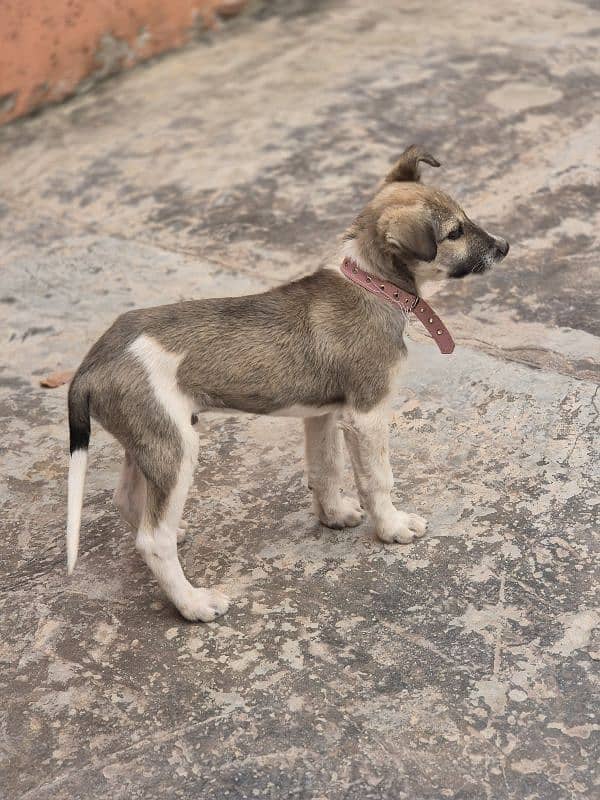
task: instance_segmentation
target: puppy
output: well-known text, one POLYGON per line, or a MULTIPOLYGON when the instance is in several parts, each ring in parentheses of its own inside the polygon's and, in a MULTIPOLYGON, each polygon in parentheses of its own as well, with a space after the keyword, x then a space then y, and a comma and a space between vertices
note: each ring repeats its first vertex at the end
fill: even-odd
POLYGON ((399 365, 407 355, 404 336, 408 313, 414 312, 434 337, 439 336, 442 352, 452 352, 452 339, 440 320, 418 294, 424 282, 484 272, 507 255, 509 244, 478 227, 449 195, 420 183, 419 162, 439 167, 438 161, 415 145, 404 152, 377 193, 344 235, 344 262, 262 294, 243 297, 192 301, 128 312, 120 316, 88 352, 71 383, 68 400, 71 453, 68 486, 67 554, 69 575, 76 562, 91 416, 124 446, 124 464, 115 500, 124 519, 135 529, 137 549, 170 600, 187 620, 211 621, 228 610, 228 598, 214 589, 194 587, 185 577, 177 553, 182 514, 198 455, 198 437, 192 424, 197 414, 226 409, 252 413, 304 417, 307 471, 316 514, 324 525, 334 528, 357 526, 365 509, 372 518, 377 536, 384 542, 408 543, 425 534, 426 521, 418 515, 395 509, 391 497, 393 479, 389 461, 386 406, 399 365), (361 505, 342 492, 343 438, 349 450, 361 505))

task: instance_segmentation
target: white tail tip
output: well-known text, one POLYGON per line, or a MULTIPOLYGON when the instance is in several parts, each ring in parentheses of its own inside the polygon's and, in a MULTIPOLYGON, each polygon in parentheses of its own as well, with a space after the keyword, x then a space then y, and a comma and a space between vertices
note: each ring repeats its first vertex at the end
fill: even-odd
POLYGON ((68 504, 66 546, 67 544, 67 569, 68 575, 72 575, 77 559, 82 508, 88 455, 86 449, 80 449, 74 451, 71 455, 69 466, 68 483, 68 504))

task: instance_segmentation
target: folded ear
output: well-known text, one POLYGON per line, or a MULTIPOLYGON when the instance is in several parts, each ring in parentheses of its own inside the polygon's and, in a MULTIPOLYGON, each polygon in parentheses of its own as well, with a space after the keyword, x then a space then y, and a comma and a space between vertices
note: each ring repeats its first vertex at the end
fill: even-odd
POLYGON ((378 226, 386 241, 391 247, 399 251, 403 256, 420 261, 429 262, 433 261, 437 255, 437 247, 436 232, 434 224, 422 207, 415 207, 411 209, 391 210, 389 214, 384 213, 378 222, 378 226))
POLYGON ((412 145, 405 151, 385 179, 384 183, 389 183, 397 181, 411 181, 416 182, 420 180, 419 162, 423 162, 435 167, 441 167, 440 163, 430 154, 418 145, 412 145))

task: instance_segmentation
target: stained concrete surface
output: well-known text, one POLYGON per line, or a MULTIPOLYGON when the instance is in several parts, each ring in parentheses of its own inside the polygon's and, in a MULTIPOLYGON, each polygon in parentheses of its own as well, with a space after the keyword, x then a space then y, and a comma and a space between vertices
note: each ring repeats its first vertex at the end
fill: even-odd
POLYGON ((365 798, 517 798, 521 800, 598 797, 598 545, 597 540, 599 291, 597 6, 584 2, 483 3, 345 3, 277 4, 216 39, 111 81, 93 93, 0 131, 3 511, 0 638, 0 797, 11 798, 365 798), (382 546, 368 526, 334 532, 315 524, 303 476, 300 425, 292 420, 216 416, 203 420, 201 455, 187 511, 192 531, 181 552, 187 574, 198 584, 218 585, 234 598, 230 613, 213 625, 187 624, 169 607, 143 568, 110 500, 121 454, 109 437, 94 429, 78 568, 70 580, 65 576, 66 390, 42 391, 36 383, 47 372, 72 366, 120 310, 182 298, 252 292, 303 274, 331 255, 338 237, 395 156, 411 141, 424 142, 444 165, 426 174, 459 198, 471 215, 511 239, 511 254, 499 271, 447 287, 434 301, 458 341, 454 356, 442 357, 414 328, 410 362, 393 406, 392 453, 398 504, 430 518, 429 536, 412 546, 382 546))

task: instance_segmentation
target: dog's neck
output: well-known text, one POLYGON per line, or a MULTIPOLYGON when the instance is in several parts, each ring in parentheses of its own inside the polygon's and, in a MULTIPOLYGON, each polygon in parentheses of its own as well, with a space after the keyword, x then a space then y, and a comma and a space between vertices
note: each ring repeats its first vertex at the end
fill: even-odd
POLYGON ((357 237, 344 239, 340 252, 340 259, 348 257, 355 261, 361 269, 375 276, 391 282, 405 291, 427 299, 434 295, 445 281, 439 277, 439 272, 432 271, 430 275, 426 269, 424 275, 419 279, 400 258, 389 253, 384 253, 357 237))
POLYGON ((415 295, 419 294, 418 287, 414 277, 406 265, 388 253, 383 253, 368 240, 358 237, 344 240, 342 247, 342 258, 347 257, 356 262, 360 268, 379 278, 389 281, 405 291, 415 295))

